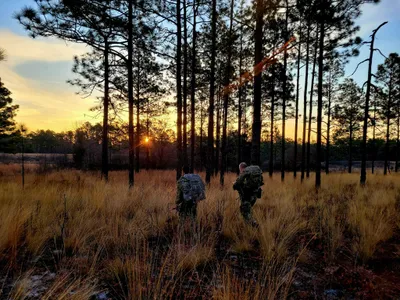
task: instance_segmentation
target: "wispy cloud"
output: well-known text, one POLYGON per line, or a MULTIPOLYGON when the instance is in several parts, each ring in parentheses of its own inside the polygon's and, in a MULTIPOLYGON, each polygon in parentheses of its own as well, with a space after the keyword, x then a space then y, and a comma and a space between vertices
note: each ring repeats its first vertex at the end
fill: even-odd
POLYGON ((6 29, 0 29, 0 43, 8 55, 8 61, 12 64, 16 64, 25 61, 39 60, 42 61, 62 61, 71 60, 74 55, 82 54, 88 51, 90 49, 81 44, 68 43, 54 38, 47 38, 45 39, 41 38, 33 39, 27 36, 18 35, 6 29))
POLYGON ((71 71, 57 76, 58 80, 57 85, 52 81, 43 80, 43 76, 39 76, 41 72, 47 72, 46 68, 49 68, 52 64, 57 65, 63 61, 71 61, 74 55, 80 55, 88 50, 84 46, 71 43, 67 44, 65 42, 53 39, 39 40, 17 35, 7 30, 0 29, 0 43, 7 53, 7 61, 0 64, 0 75, 2 80, 10 90, 15 103, 20 105, 20 109, 17 115, 17 121, 26 124, 30 130, 42 129, 65 130, 73 128, 76 124, 88 119, 85 115, 89 113, 89 108, 93 106, 96 100, 92 98, 83 99, 74 93, 70 86, 65 81, 73 76, 71 71), (19 72, 17 66, 32 61, 37 62, 32 66, 36 69, 27 73, 19 72), (36 71, 39 74, 36 79, 33 75, 36 71))

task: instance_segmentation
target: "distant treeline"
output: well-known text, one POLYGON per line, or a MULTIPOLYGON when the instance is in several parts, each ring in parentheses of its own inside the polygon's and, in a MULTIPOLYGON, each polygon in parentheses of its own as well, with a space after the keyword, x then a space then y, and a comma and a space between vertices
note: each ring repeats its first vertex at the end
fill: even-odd
MULTIPOLYGON (((14 139, 14 143, 6 149, 2 149, 4 153, 30 153, 72 154, 73 159, 60 159, 59 162, 69 167, 91 170, 97 170, 101 168, 102 140, 101 136, 103 128, 100 123, 93 125, 88 121, 74 131, 70 131, 57 133, 50 130, 39 130, 14 139)), ((161 169, 171 169, 175 167, 177 158, 174 132, 165 128, 161 124, 157 123, 149 129, 149 135, 143 135, 140 146, 136 148, 135 154, 140 156, 136 161, 136 171, 142 168, 161 169), (149 140, 145 139, 150 136, 149 140)), ((126 125, 114 125, 110 127, 109 152, 109 160, 111 169, 128 169, 128 138, 126 134, 126 125)), ((334 139, 334 143, 330 145, 329 160, 333 166, 338 165, 350 171, 349 166, 355 165, 353 162, 361 160, 360 150, 361 138, 352 139, 351 157, 349 151, 349 139, 340 139, 334 139)), ((228 133, 226 163, 228 171, 236 172, 237 166, 238 142, 237 132, 232 131, 228 133)), ((196 171, 204 171, 206 166, 207 135, 196 137, 195 158, 196 171)), ((385 159, 385 139, 379 138, 374 141, 369 139, 368 145, 369 161, 381 161, 385 159)), ((294 160, 294 140, 285 139, 285 167, 287 171, 299 170, 301 158, 299 152, 296 164, 294 160)), ((282 138, 278 131, 274 143, 273 164, 275 170, 280 170, 282 161, 282 138)), ((261 146, 261 164, 264 170, 268 169, 270 154, 270 142, 262 141, 261 146)), ((242 160, 249 162, 251 158, 251 141, 247 135, 242 135, 242 160)), ((390 140, 388 161, 396 161, 397 144, 395 140, 390 140)), ((311 143, 311 149, 310 170, 314 169, 316 165, 315 154, 316 143, 311 143)), ((214 162, 215 172, 219 171, 220 163, 214 162)), ((0 156, 2 162, 7 162, 4 156, 0 156)), ((324 144, 324 153, 326 157, 326 148, 324 144)), ((322 164, 326 166, 326 158, 322 164)))

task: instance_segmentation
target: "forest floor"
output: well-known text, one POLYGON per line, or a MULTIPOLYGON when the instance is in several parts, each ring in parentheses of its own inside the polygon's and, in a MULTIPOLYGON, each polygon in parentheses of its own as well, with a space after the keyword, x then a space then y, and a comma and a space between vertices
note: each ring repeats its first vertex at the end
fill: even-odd
POLYGON ((264 178, 263 194, 254 207, 254 214, 260 226, 256 228, 246 225, 240 216, 238 195, 231 188, 236 175, 227 173, 225 187, 221 188, 216 177, 207 190, 207 199, 199 203, 197 222, 179 223, 174 206, 176 186, 174 171, 142 171, 136 175, 134 189, 128 189, 126 172, 111 172, 109 184, 101 180, 99 174, 69 170, 38 174, 31 169, 26 176, 25 187, 22 189, 20 174, 0 169, 0 299, 243 299, 400 299, 400 179, 399 175, 368 175, 367 185, 363 188, 358 185, 359 174, 331 174, 322 178, 322 188, 317 192, 314 188, 314 178, 307 179, 303 184, 289 176, 283 184, 277 176, 264 178))

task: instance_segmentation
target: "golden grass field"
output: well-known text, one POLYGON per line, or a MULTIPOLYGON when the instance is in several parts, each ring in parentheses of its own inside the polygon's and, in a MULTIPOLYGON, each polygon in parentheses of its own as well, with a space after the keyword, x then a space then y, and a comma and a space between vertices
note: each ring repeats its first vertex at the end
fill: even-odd
POLYGON ((126 172, 111 172, 109 184, 101 181, 99 173, 86 173, 72 170, 38 175, 32 170, 27 174, 25 188, 22 188, 20 175, 12 168, 3 165, 0 169, 0 299, 246 299, 325 298, 329 296, 362 298, 366 299, 400 297, 399 283, 400 277, 400 175, 369 175, 367 185, 364 189, 358 185, 359 174, 333 174, 323 177, 323 187, 316 193, 313 177, 302 184, 288 177, 284 184, 277 175, 272 179, 266 175, 263 195, 254 206, 254 214, 260 225, 258 229, 246 226, 239 213, 239 199, 232 186, 236 174, 227 174, 225 187, 221 189, 216 177, 207 191, 207 199, 199 203, 197 223, 180 224, 174 210, 175 190, 175 171, 141 171, 135 178, 135 187, 129 192, 126 172))

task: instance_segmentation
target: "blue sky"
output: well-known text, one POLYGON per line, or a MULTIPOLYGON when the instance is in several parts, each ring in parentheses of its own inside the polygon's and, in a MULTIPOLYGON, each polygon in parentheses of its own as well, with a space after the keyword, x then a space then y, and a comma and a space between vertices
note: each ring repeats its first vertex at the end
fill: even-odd
MULTIPOLYGON (((0 76, 8 88, 12 91, 14 101, 21 106, 16 120, 27 125, 30 130, 43 129, 49 128, 58 131, 72 129, 84 121, 89 120, 93 121, 89 116, 89 108, 96 103, 95 97, 83 99, 75 93, 77 89, 67 84, 65 80, 73 78, 71 70, 73 56, 85 53, 89 49, 84 46, 53 39, 31 39, 13 17, 14 13, 34 1, 32 0, 0 0, 0 47, 5 49, 7 54, 7 61, 0 64, 0 76)), ((367 40, 372 30, 384 21, 390 22, 380 30, 377 36, 376 44, 386 56, 391 52, 400 52, 400 0, 382 0, 379 5, 365 4, 362 9, 363 13, 356 23, 362 27, 358 35, 367 40)), ((368 57, 368 47, 364 46, 361 50, 360 56, 352 59, 346 70, 346 76, 350 75, 358 63, 368 57)), ((361 67, 353 77, 360 85, 366 80, 367 64, 361 67)), ((376 71, 376 65, 383 62, 383 58, 376 52, 373 70, 376 71)), ((289 121, 289 132, 292 125, 289 121)))

